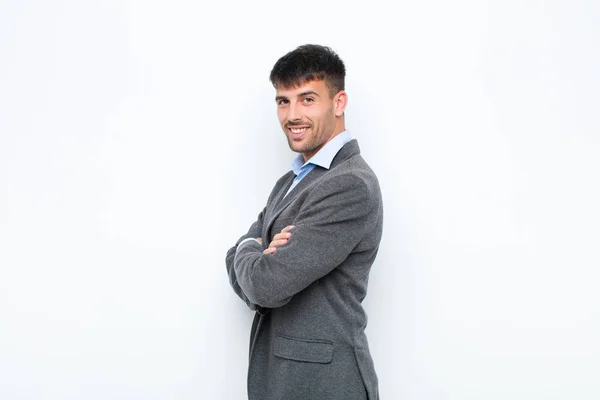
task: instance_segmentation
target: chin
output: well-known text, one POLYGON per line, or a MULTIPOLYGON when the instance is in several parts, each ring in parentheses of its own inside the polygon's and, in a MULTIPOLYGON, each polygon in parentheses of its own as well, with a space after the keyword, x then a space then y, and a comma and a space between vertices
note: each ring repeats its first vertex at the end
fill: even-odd
POLYGON ((288 138, 288 144, 291 150, 295 152, 302 152, 306 146, 301 142, 296 142, 288 138))

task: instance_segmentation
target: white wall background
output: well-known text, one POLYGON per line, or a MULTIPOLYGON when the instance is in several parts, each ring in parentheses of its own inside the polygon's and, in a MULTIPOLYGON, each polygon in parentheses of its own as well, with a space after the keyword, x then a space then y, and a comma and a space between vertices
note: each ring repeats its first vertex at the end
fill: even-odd
POLYGON ((262 207, 275 180, 286 171, 293 156, 278 126, 268 73, 277 58, 298 45, 309 42, 327 44, 337 50, 347 64, 347 123, 379 177, 385 199, 386 223, 380 254, 371 274, 370 292, 365 304, 370 317, 368 332, 384 399, 436 400, 455 399, 600 399, 600 257, 598 253, 600 217, 600 5, 594 1, 446 1, 442 2, 246 2, 42 1, 0 2, 0 399, 244 399, 248 338, 252 315, 228 287, 223 254, 247 228, 262 207))

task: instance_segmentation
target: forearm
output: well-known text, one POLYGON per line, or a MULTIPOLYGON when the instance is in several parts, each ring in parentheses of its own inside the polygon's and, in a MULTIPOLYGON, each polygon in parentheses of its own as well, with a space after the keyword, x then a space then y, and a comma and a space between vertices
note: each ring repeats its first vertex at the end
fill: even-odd
POLYGON ((273 264, 273 260, 270 255, 263 254, 263 246, 257 242, 248 241, 241 244, 233 255, 233 272, 234 278, 239 289, 250 303, 270 308, 274 308, 279 307, 287 303, 287 299, 282 299, 277 296, 279 293, 277 278, 271 274, 266 273, 267 268, 265 263, 273 264))
POLYGON ((235 245, 228 250, 226 256, 226 267, 230 283, 234 291, 247 305, 252 310, 257 310, 257 305, 249 300, 238 283, 234 268, 234 260, 237 249, 241 244, 247 241, 256 241, 256 237, 260 236, 260 232, 262 228, 262 222, 264 213, 264 209, 259 215, 256 222, 253 223, 246 234, 238 239, 235 245))
POLYGON ((234 268, 234 260, 237 247, 236 245, 228 250, 226 257, 226 266, 228 274, 230 284, 235 292, 246 304, 251 310, 257 310, 257 305, 251 302, 245 294, 238 283, 234 268))

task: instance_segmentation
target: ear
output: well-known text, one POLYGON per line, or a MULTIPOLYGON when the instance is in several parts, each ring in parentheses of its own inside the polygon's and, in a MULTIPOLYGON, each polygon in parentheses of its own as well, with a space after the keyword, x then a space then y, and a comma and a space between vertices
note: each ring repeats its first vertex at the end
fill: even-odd
POLYGON ((335 95, 333 99, 334 111, 336 116, 339 117, 343 115, 346 107, 347 106, 348 98, 347 93, 343 90, 341 90, 335 95))

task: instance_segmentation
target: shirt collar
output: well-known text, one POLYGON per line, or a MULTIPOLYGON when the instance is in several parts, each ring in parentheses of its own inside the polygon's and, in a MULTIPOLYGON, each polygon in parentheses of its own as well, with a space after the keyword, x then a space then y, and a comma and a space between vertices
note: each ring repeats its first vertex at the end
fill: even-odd
POLYGON ((345 144, 352 139, 350 131, 346 130, 337 135, 322 147, 315 155, 305 162, 302 154, 300 153, 294 160, 291 166, 291 168, 295 175, 299 175, 302 169, 311 164, 320 166, 324 168, 329 169, 334 157, 345 144))

